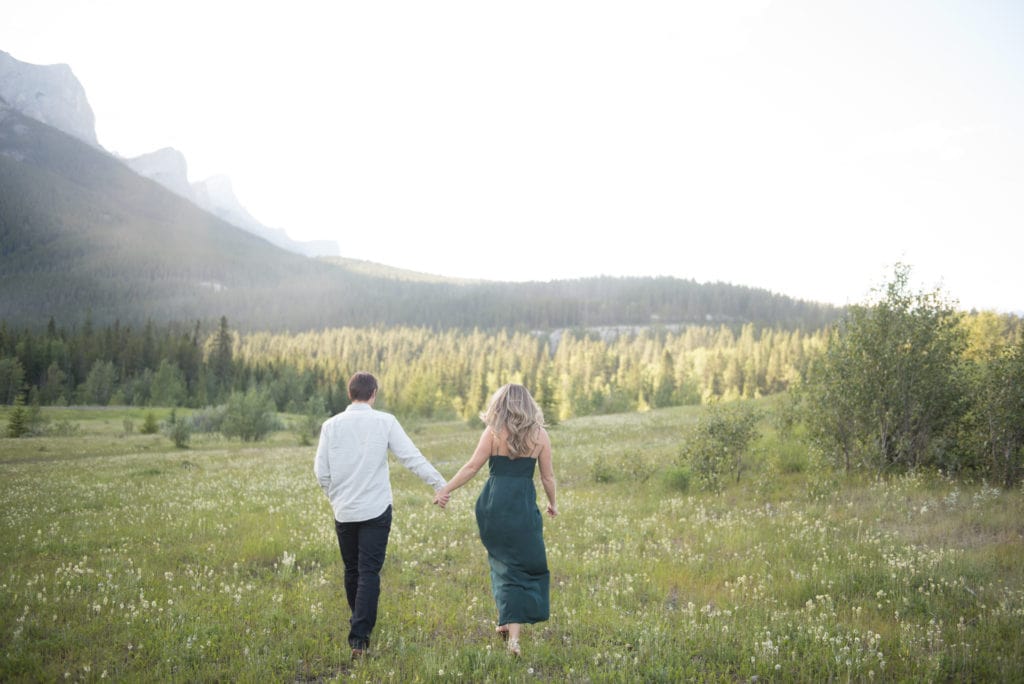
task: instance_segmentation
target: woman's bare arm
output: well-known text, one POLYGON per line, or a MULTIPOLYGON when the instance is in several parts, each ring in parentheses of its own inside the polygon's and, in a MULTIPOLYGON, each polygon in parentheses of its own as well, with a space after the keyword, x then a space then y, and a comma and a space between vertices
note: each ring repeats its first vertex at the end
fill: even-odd
POLYGON ((541 482, 548 500, 547 512, 553 517, 558 514, 556 499, 556 485, 552 462, 551 445, 547 431, 541 431, 540 450, 538 456, 538 464, 540 471, 541 482))
POLYGON ((452 492, 462 486, 474 477, 489 457, 492 447, 492 431, 488 428, 485 429, 471 458, 465 463, 451 480, 437 492, 434 503, 444 508, 452 492))

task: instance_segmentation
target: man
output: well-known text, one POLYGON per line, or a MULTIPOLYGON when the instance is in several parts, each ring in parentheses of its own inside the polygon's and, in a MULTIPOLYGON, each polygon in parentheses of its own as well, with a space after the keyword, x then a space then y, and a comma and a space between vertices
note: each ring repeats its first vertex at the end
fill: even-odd
POLYGON ((314 472, 333 509, 337 536, 344 567, 344 581, 347 599, 352 612, 348 639, 354 660, 366 654, 376 620, 380 590, 380 573, 385 557, 392 519, 392 492, 390 484, 387 453, 389 448, 400 463, 438 491, 447 483, 415 446, 394 416, 374 409, 378 386, 374 375, 358 371, 349 381, 350 406, 323 424, 314 464, 314 472))

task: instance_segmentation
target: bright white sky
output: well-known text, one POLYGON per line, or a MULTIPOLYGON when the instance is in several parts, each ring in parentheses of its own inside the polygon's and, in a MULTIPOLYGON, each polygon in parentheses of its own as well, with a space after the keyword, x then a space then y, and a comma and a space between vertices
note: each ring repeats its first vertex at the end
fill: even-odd
POLYGON ((939 287, 962 306, 1024 312, 1024 3, 1017 0, 698 1, 594 0, 287 2, 87 0, 5 0, 0 16, 0 48, 26 63, 69 63, 87 91, 103 147, 129 157, 170 145, 185 153, 193 182, 219 173, 229 176, 241 201, 262 223, 285 229, 294 239, 335 238, 346 256, 444 275, 508 280, 548 280, 600 275, 665 275, 762 287, 791 296, 840 304, 861 302, 902 262, 910 264, 917 289, 939 287))

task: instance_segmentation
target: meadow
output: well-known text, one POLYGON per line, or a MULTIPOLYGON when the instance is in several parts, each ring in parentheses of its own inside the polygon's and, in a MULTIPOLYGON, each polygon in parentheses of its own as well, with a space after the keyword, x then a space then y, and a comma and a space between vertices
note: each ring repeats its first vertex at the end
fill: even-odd
MULTIPOLYGON (((446 511, 431 506, 431 491, 402 467, 394 464, 395 513, 378 622, 368 659, 352 663, 346 641, 348 612, 330 509, 312 474, 314 446, 300 446, 293 432, 280 432, 255 445, 197 433, 187 449, 177 449, 165 436, 139 434, 143 409, 43 409, 48 418, 64 427, 64 436, 0 439, 0 681, 533 681, 611 682, 742 681, 1024 681, 1024 494, 923 473, 879 477, 836 473, 765 424, 741 477, 718 495, 671 485, 666 477, 698 406, 567 420, 551 429, 561 515, 544 523, 553 586, 551 620, 524 628, 523 657, 511 659, 496 638, 486 556, 476 536, 473 506, 483 475, 456 493, 446 511)), ((450 478, 470 453, 479 433, 461 422, 405 423, 421 450, 450 478)))

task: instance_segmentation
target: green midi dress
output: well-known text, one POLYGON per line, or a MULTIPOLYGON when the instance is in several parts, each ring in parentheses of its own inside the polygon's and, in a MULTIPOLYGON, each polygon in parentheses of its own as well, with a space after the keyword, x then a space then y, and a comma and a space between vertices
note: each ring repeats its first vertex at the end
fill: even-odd
POLYGON ((549 573, 543 536, 543 520, 537 505, 533 477, 537 459, 526 457, 513 459, 500 455, 491 455, 488 464, 490 474, 476 503, 476 518, 481 540, 487 550, 491 573, 492 590, 497 607, 499 626, 512 623, 529 624, 549 619, 549 573))

